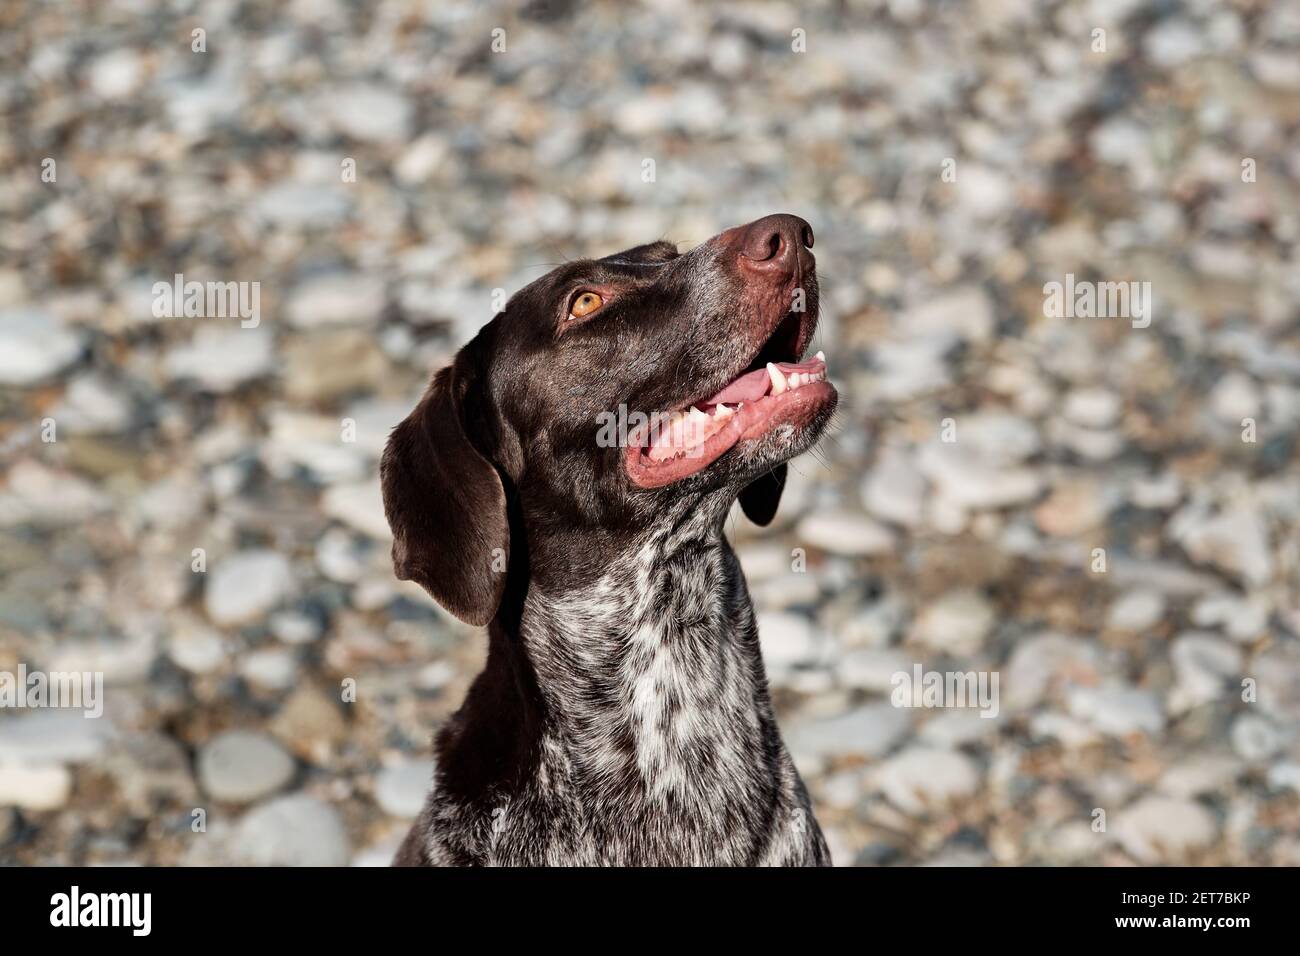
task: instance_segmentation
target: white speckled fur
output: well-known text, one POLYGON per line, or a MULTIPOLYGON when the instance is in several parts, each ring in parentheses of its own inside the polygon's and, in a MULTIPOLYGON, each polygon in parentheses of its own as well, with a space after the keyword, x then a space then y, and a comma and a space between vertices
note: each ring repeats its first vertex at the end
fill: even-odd
POLYGON ((827 865, 830 858, 802 782, 780 738, 770 703, 749 596, 735 554, 722 536, 686 522, 654 535, 592 583, 553 594, 529 590, 520 633, 551 716, 543 734, 537 771, 523 793, 499 802, 487 832, 472 808, 458 807, 434 793, 427 815, 430 861, 446 858, 442 841, 451 841, 490 865, 623 865, 675 863, 685 865, 827 865))

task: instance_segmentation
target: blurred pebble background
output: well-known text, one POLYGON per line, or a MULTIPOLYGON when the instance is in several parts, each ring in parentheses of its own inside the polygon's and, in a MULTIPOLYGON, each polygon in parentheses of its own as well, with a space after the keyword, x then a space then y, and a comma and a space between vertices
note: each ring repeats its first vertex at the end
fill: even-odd
POLYGON ((825 306, 821 339, 843 399, 835 434, 796 464, 775 529, 735 522, 783 728, 839 864, 1300 863, 1300 252, 1300 5, 1249 0, 919 3, 542 3, 490 6, 437 0, 0 3, 0 669, 102 670, 108 687, 103 719, 57 710, 0 713, 0 862, 386 864, 429 782, 431 733, 459 702, 486 644, 392 575, 375 473, 387 430, 412 407, 429 374, 492 314, 494 289, 511 292, 562 260, 666 237, 688 246, 762 214, 792 211, 813 223, 825 306), (915 665, 999 674, 999 714, 892 707, 891 676, 915 665), (1065 278, 1152 283, 1153 321, 1045 317, 1043 285, 1065 278), (151 287, 180 273, 188 280, 260 283, 260 320, 155 317, 151 287))

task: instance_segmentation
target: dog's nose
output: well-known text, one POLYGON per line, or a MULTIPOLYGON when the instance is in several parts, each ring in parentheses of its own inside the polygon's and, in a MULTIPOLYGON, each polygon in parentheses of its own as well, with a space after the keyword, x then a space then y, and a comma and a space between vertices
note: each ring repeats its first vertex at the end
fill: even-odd
POLYGON ((762 273, 779 273, 810 272, 815 264, 815 259, 809 250, 813 246, 814 238, 811 226, 803 219, 790 214, 775 214, 760 219, 742 228, 737 241, 740 264, 748 269, 762 273))

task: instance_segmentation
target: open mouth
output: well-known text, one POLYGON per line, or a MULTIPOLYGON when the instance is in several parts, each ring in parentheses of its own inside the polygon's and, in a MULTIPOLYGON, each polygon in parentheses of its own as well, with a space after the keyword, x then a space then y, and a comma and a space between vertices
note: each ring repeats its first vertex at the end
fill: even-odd
POLYGON ((792 314, 779 327, 743 373, 713 395, 676 411, 656 414, 648 425, 630 439, 625 466, 633 482, 643 488, 661 487, 703 470, 740 441, 758 438, 785 424, 795 428, 808 421, 835 395, 835 389, 826 380, 826 361, 822 351, 804 362, 780 359, 797 359, 798 317, 792 314), (793 317, 795 334, 788 332, 793 317))

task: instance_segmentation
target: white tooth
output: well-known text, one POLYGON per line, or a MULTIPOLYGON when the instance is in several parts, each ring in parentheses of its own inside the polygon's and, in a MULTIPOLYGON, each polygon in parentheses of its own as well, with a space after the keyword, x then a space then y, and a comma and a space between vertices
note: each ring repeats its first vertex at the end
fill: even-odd
POLYGON ((825 363, 825 355, 823 351, 818 351, 815 357, 819 360, 825 363))
POLYGON ((772 363, 768 363, 766 367, 771 381, 771 394, 778 395, 787 390, 787 381, 783 372, 772 363))
POLYGON ((692 422, 699 422, 707 420, 710 416, 706 413, 692 405, 689 411, 690 418, 692 422))
POLYGON ((725 419, 730 417, 735 414, 734 410, 725 405, 718 405, 715 411, 715 418, 720 419, 725 419))
POLYGON ((659 435, 663 441, 672 441, 675 435, 682 416, 680 412, 673 412, 664 417, 659 421, 658 428, 659 435))

